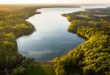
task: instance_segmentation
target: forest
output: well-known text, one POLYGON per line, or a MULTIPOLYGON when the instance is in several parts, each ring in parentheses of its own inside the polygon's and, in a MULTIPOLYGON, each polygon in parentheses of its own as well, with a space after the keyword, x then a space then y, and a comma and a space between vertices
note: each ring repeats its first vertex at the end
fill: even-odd
MULTIPOLYGON (((45 69, 43 71, 42 67, 48 68, 48 70, 50 66, 48 65, 42 65, 42 66, 38 63, 33 61, 32 59, 28 59, 24 57, 20 54, 18 53, 18 49, 16 41, 17 38, 24 35, 28 35, 32 33, 35 29, 32 24, 26 21, 25 20, 31 16, 35 14, 39 14, 41 12, 34 12, 40 7, 35 6, 19 5, 0 5, 0 75, 29 75, 27 74, 32 75, 34 75, 35 72, 40 75, 44 73, 45 70, 47 71, 47 69, 45 69), (37 70, 39 71, 36 71, 37 70)), ((51 69, 50 70, 51 72, 51 69)))
POLYGON ((71 23, 68 28, 68 30, 70 33, 74 33, 78 34, 78 35, 86 40, 87 41, 83 43, 74 49, 72 50, 68 53, 59 58, 57 58, 54 60, 55 64, 55 69, 56 75, 110 75, 110 42, 110 13, 110 8, 103 8, 101 9, 88 9, 85 11, 76 12, 76 13, 63 14, 71 23))
POLYGON ((19 5, 0 5, 0 75, 110 75, 110 50, 110 8, 96 9, 88 9, 85 11, 76 12, 76 13, 63 14, 63 16, 67 18, 70 23, 71 21, 71 23, 67 29, 70 33, 75 33, 86 40, 85 42, 81 44, 77 47, 72 50, 68 53, 60 57, 56 58, 50 62, 39 62, 41 61, 36 62, 32 59, 27 58, 18 53, 18 49, 16 39, 21 36, 31 34, 35 29, 32 24, 26 21, 29 17, 35 14, 40 14, 40 12, 35 12, 37 8, 38 9, 42 7, 41 6, 37 6, 19 5), (55 70, 55 74, 54 72, 55 70))

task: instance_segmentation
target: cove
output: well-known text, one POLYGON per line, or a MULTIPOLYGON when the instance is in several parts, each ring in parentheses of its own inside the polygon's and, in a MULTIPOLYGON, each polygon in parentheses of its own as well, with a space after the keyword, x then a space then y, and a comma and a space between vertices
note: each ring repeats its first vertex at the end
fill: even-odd
POLYGON ((27 36, 23 36, 17 39, 17 41, 19 53, 28 58, 34 58, 34 60, 41 61, 45 61, 50 60, 56 57, 58 57, 69 52, 69 51, 85 41, 84 39, 80 37, 76 34, 69 33, 67 30, 68 25, 70 24, 65 17, 61 16, 64 13, 70 13, 74 12, 83 11, 86 9, 97 8, 105 8, 108 6, 102 5, 97 5, 93 6, 82 6, 79 8, 46 8, 38 9, 36 12, 38 11, 42 13, 41 14, 37 14, 33 16, 26 20, 29 22, 33 24, 33 25, 36 29, 36 31, 32 33, 33 34, 27 36))

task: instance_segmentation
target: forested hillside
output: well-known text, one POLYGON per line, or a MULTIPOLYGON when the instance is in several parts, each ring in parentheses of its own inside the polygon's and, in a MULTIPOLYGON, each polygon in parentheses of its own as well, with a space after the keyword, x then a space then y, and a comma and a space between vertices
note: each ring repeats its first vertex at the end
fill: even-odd
POLYGON ((35 6, 21 5, 0 5, 0 75, 55 75, 53 68, 53 64, 55 69, 56 75, 110 75, 110 29, 110 8, 97 9, 93 9, 84 11, 77 12, 75 13, 63 14, 63 16, 67 17, 68 21, 72 22, 68 28, 68 31, 72 33, 76 33, 77 34, 86 40, 87 41, 83 43, 68 53, 58 58, 54 59, 54 61, 52 62, 36 62, 31 59, 26 58, 19 54, 18 51, 16 40, 19 37, 24 35, 28 35, 32 33, 35 29, 32 24, 26 21, 25 20, 29 18, 31 16, 35 14, 39 14, 41 12, 34 12, 40 7, 35 6))
POLYGON ((35 14, 36 14, 36 7, 32 6, 33 7, 25 6, 21 6, 17 5, 13 6, 9 5, 1 5, 0 8, 0 75, 21 75, 25 74, 30 70, 31 66, 32 60, 28 59, 26 59, 19 54, 18 51, 16 40, 16 38, 18 38, 20 36, 29 34, 33 32, 34 28, 29 22, 25 21, 27 18, 35 14))
POLYGON ((57 58, 54 60, 56 64, 55 65, 55 70, 57 75, 110 75, 110 12, 110 8, 104 8, 102 9, 94 9, 83 11, 78 12, 74 13, 67 14, 63 14, 63 16, 67 17, 68 21, 72 22, 71 23, 69 27, 68 26, 68 31, 74 33, 75 33, 82 37, 87 41, 83 43, 65 55, 60 58, 57 58))
MULTIPOLYGON (((37 62, 32 59, 26 58, 22 56, 22 55, 18 53, 18 49, 16 39, 21 36, 25 35, 29 35, 30 34, 35 30, 34 26, 30 23, 25 20, 27 19, 35 14, 40 14, 40 12, 36 12, 37 9, 41 7, 42 6, 32 5, 0 5, 0 75, 55 75, 54 68, 53 70, 53 65, 52 65, 47 62, 48 63, 42 62, 37 62)), ((44 7, 43 5, 42 7, 44 7)))

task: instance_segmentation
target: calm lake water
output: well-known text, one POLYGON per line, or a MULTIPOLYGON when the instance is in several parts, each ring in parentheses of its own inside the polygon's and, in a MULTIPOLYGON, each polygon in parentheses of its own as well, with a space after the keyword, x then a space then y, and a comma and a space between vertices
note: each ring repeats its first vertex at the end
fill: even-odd
POLYGON ((92 8, 104 8, 110 5, 98 5, 94 6, 81 6, 81 8, 45 8, 39 9, 35 12, 40 11, 41 13, 42 14, 37 14, 33 16, 26 20, 33 24, 37 31, 33 32, 32 34, 27 36, 23 36, 17 39, 18 49, 20 54, 29 58, 34 58, 36 60, 42 61, 49 60, 62 55, 65 54, 72 49, 80 44, 84 42, 84 39, 81 38, 75 34, 69 33, 67 30, 68 25, 70 24, 65 17, 61 16, 61 14, 65 13, 69 13, 74 12, 83 11, 87 8, 91 9, 92 8))

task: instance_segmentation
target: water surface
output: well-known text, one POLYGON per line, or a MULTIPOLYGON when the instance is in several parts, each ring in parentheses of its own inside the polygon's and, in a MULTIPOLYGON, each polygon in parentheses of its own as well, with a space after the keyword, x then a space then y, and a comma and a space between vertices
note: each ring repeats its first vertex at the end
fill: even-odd
POLYGON ((66 53, 83 42, 84 42, 84 39, 81 38, 75 34, 69 33, 67 30, 68 25, 70 24, 65 17, 61 16, 61 14, 65 13, 69 13, 74 12, 83 11, 87 8, 91 9, 92 8, 104 8, 108 6, 102 6, 104 5, 97 6, 97 5, 95 6, 83 6, 80 8, 44 8, 36 10, 41 12, 41 14, 37 14, 33 16, 26 20, 28 21, 34 25, 37 31, 36 31, 30 35, 26 36, 23 36, 17 39, 18 46, 19 52, 20 53, 24 56, 28 57, 29 58, 35 58, 33 59, 43 61, 47 60, 54 59, 52 58, 60 56, 66 53))

